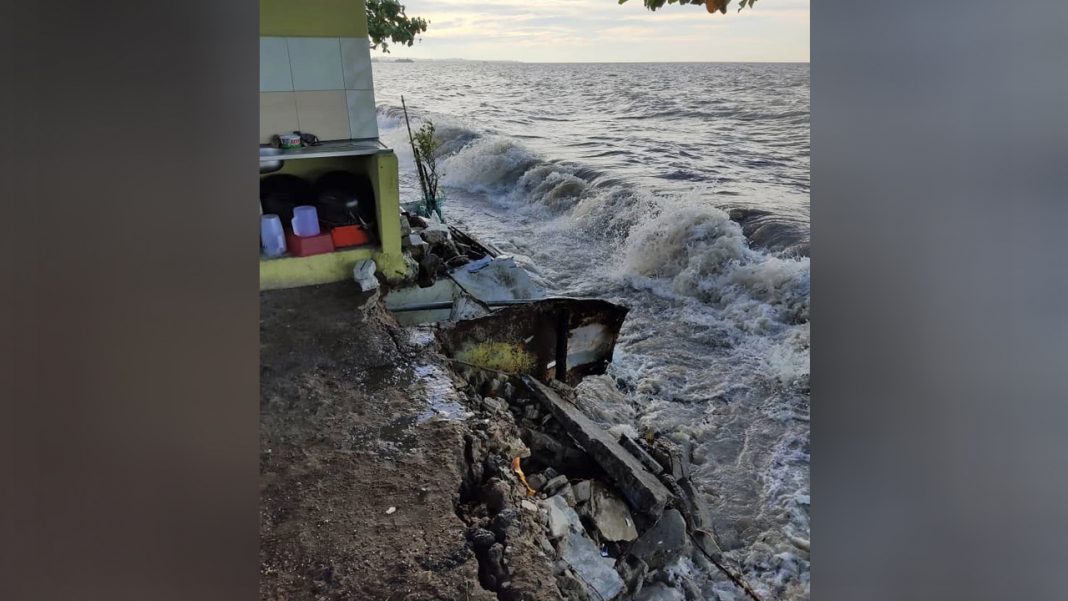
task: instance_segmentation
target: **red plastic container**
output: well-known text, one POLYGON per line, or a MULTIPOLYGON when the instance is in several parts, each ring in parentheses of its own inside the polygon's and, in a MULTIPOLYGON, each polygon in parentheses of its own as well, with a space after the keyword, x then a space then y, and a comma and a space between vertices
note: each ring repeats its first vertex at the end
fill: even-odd
POLYGON ((290 254, 298 257, 302 257, 333 252, 335 249, 331 235, 328 233, 320 233, 319 235, 308 237, 299 237, 295 235, 290 231, 286 231, 286 238, 287 249, 290 254))
POLYGON ((363 245, 370 243, 370 238, 367 232, 359 225, 350 225, 332 228, 331 235, 335 247, 340 248, 363 245))

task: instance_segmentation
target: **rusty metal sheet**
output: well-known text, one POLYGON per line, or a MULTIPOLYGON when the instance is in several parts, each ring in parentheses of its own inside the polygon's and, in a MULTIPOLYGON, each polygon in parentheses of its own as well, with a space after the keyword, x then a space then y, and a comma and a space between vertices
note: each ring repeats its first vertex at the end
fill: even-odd
POLYGON ((556 378, 574 386, 586 375, 604 373, 612 358, 617 337, 628 310, 623 306, 597 299, 549 298, 496 310, 493 314, 474 319, 445 324, 437 332, 445 353, 457 361, 515 375, 529 375, 545 382, 556 378))

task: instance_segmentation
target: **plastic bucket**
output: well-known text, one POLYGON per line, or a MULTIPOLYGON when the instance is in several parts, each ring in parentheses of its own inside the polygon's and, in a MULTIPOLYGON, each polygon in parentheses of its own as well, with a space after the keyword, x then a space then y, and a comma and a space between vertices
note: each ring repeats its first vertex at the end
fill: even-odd
POLYGON ((320 235, 320 229, 317 211, 315 207, 310 205, 297 206, 293 210, 292 228, 294 234, 299 237, 308 237, 320 235))

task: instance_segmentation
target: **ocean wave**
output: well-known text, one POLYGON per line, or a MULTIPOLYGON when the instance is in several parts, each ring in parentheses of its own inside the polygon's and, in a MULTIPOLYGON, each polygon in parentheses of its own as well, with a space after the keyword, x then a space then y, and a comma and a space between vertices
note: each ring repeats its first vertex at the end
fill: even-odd
POLYGON ((443 183, 448 186, 460 187, 477 192, 496 193, 515 185, 522 176, 539 162, 536 156, 520 144, 506 137, 495 136, 491 137, 481 137, 465 145, 454 154, 445 158, 443 165, 445 173, 443 183))
POLYGON ((721 209, 694 203, 674 203, 654 217, 637 225, 629 234, 623 249, 622 273, 624 277, 667 282, 674 293, 690 296, 721 307, 753 330, 767 330, 783 324, 798 324, 808 322, 810 283, 808 258, 784 258, 750 248, 740 225, 721 209))
MULTIPOLYGON (((619 248, 622 259, 619 275, 633 285, 691 297, 722 308, 747 331, 769 331, 781 326, 808 322, 809 264, 806 239, 793 224, 786 223, 767 211, 739 209, 727 212, 712 206, 704 199, 654 195, 619 179, 584 166, 548 161, 511 137, 477 131, 442 119, 437 130, 444 185, 487 194, 500 202, 537 207, 558 214, 565 214, 570 226, 619 248)), ((397 117, 397 107, 379 107, 382 119, 397 117)), ((780 360, 786 366, 791 361, 784 355, 780 360)), ((421 122, 421 115, 410 115, 421 122)))

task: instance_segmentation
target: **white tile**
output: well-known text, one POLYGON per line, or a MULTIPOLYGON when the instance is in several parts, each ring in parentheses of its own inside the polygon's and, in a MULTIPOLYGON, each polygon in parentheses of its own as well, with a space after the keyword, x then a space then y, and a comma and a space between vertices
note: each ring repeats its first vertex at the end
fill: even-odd
POLYGON ((260 92, 293 91, 293 86, 286 38, 278 37, 261 37, 259 58, 260 64, 260 92))
POLYGON ((300 131, 313 134, 323 141, 348 139, 350 131, 346 99, 346 92, 341 89, 331 91, 303 91, 295 93, 298 119, 300 126, 300 131))
POLYGON ((344 90, 344 83, 342 70, 339 38, 289 37, 287 42, 294 89, 298 91, 325 90, 344 90))
POLYGON ((299 122, 297 116, 297 109, 295 96, 293 92, 268 92, 260 94, 260 130, 259 143, 269 143, 273 135, 288 133, 299 129, 299 122))
POLYGON ((340 42, 345 88, 351 90, 373 90, 372 66, 367 38, 341 38, 340 42))
POLYGON ((379 135, 377 127, 377 117, 373 91, 369 90, 346 90, 350 132, 351 138, 377 138, 379 135))

